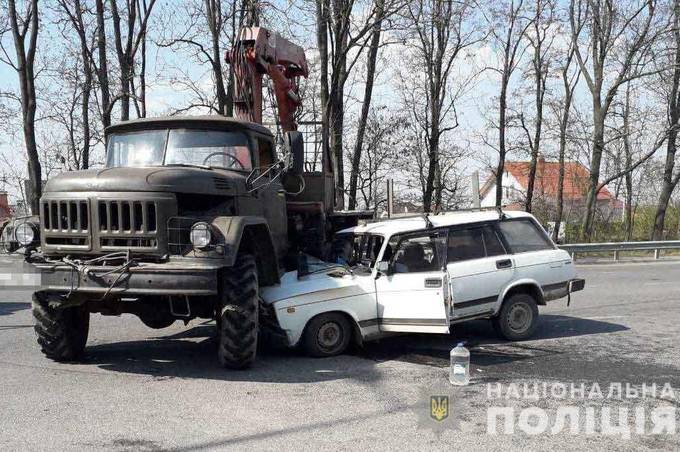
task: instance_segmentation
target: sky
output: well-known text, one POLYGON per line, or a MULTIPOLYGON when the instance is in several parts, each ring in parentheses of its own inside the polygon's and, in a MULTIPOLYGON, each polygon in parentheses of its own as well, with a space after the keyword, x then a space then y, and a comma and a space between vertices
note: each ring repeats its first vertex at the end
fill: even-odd
MULTIPOLYGON (((482 136, 488 136, 493 142, 495 134, 488 123, 497 117, 495 108, 498 89, 498 73, 483 68, 497 66, 498 57, 488 37, 459 59, 454 69, 450 84, 454 85, 476 73, 475 81, 467 86, 457 103, 459 127, 450 133, 449 141, 469 149, 469 155, 461 165, 461 172, 468 174, 479 169, 484 176, 497 159, 497 153, 483 143, 482 136)), ((159 47, 150 42, 148 54, 147 71, 149 82, 147 97, 148 117, 166 114, 172 109, 186 105, 192 94, 171 79, 182 71, 203 88, 209 89, 211 85, 209 66, 198 64, 181 51, 159 47)), ((393 111, 405 109, 397 81, 397 74, 407 66, 407 52, 402 44, 392 44, 382 48, 372 106, 384 106, 393 111)), ((274 1, 268 15, 266 26, 289 36, 308 50, 308 57, 313 56, 314 37, 310 25, 309 16, 297 9, 290 9, 286 2, 274 1)), ((19 121, 12 121, 0 130, 0 153, 14 168, 0 167, 0 176, 10 174, 25 165, 19 121)), ((150 23, 151 38, 157 40, 179 26, 177 21, 183 16, 186 3, 179 0, 160 0, 150 23)), ((51 58, 59 57, 63 49, 59 44, 63 40, 49 10, 42 19, 42 27, 39 36, 39 48, 43 49, 42 62, 48 65, 51 58)), ((363 90, 361 65, 359 64, 353 78, 348 82, 347 101, 349 129, 360 107, 363 90)), ((511 80, 511 105, 517 108, 523 103, 528 114, 533 110, 522 71, 518 69, 511 80)), ((7 65, 0 63, 0 92, 17 91, 17 74, 7 65)), ((549 159, 555 150, 554 127, 547 123, 544 150, 549 159)), ((576 108, 582 108, 587 118, 588 97, 584 85, 577 90, 576 108)), ((41 84, 53 92, 52 81, 47 70, 41 77, 41 84)), ((53 124, 43 119, 37 126, 45 133, 52 133, 53 124)), ((526 159, 526 151, 514 151, 510 158, 520 160, 526 159)), ((560 81, 551 77, 549 90, 557 93, 560 81)), ((17 192, 8 184, 3 185, 15 199, 17 192)), ((576 154, 576 158, 587 164, 587 156, 576 154)), ((384 40, 393 41, 395 37, 386 32, 384 40)), ((4 43, 12 51, 11 43, 5 36, 4 43)), ((6 101, 7 106, 17 107, 6 101)))

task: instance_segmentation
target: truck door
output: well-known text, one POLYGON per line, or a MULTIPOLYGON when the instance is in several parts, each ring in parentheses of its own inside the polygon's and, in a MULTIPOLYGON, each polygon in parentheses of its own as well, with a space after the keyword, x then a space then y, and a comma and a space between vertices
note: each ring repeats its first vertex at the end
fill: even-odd
POLYGON ((452 307, 455 312, 451 315, 454 321, 475 316, 493 311, 503 290, 513 278, 514 272, 514 263, 513 256, 507 253, 497 232, 492 224, 472 226, 455 226, 450 229, 448 239, 447 262, 447 269, 450 280, 453 302, 452 307))
POLYGON ((377 309, 378 321, 381 331, 394 332, 449 333, 448 278, 445 270, 446 254, 446 232, 434 231, 403 236, 390 243, 390 262, 387 274, 381 274, 376 280, 377 309))

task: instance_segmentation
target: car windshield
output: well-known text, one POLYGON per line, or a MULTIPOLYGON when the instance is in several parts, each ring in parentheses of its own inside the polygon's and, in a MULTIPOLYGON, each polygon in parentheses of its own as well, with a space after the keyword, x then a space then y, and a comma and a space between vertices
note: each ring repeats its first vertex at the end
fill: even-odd
POLYGON ((353 234, 340 234, 336 235, 332 248, 332 262, 345 264, 351 267, 362 266, 370 268, 374 265, 383 243, 383 237, 379 235, 369 234, 353 234))
POLYGON ((107 151, 107 167, 138 167, 172 165, 206 166, 242 170, 252 170, 252 165, 247 136, 241 132, 188 129, 171 129, 121 133, 109 135, 107 151))

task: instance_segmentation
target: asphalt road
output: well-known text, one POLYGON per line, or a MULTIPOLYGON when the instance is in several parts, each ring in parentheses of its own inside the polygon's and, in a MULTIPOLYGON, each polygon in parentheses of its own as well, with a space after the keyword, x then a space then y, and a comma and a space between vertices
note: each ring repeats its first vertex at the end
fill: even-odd
POLYGON ((554 449, 679 450, 680 425, 675 433, 650 434, 649 418, 642 434, 627 435, 585 431, 583 410, 573 433, 567 429, 533 435, 528 427, 515 426, 515 434, 490 434, 488 419, 490 407, 512 408, 517 413, 533 406, 550 415, 550 426, 557 426, 561 406, 594 407, 598 420, 602 409, 680 408, 680 262, 579 265, 580 274, 587 279, 586 290, 573 296, 570 308, 563 299, 541 308, 542 322, 534 340, 511 344, 497 339, 487 322, 479 321, 457 326, 449 336, 408 335, 383 340, 344 356, 330 359, 310 359, 295 351, 264 351, 251 371, 225 371, 217 366, 212 325, 194 321, 186 327, 179 322, 165 330, 149 330, 133 316, 92 318, 86 361, 80 364, 56 364, 43 357, 34 341, 29 293, 5 289, 0 292, 0 450, 110 450, 299 449, 386 449, 539 450, 554 449), (677 394, 633 399, 541 396, 536 401, 513 397, 509 388, 585 384, 587 394, 596 382, 605 394, 612 384, 632 385, 671 384, 677 394), (468 341, 472 358, 472 382, 468 387, 448 386, 448 351, 460 340, 468 341), (429 395, 450 394, 450 415, 445 425, 428 418, 429 395))

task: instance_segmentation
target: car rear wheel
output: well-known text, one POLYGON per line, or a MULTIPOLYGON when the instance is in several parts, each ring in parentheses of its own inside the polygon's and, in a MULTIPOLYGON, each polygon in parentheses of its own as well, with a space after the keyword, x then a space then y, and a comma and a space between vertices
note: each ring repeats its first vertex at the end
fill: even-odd
POLYGON ((535 332, 538 326, 538 309, 536 301, 531 295, 523 293, 519 293, 511 296, 504 302, 502 307, 498 316, 492 319, 492 323, 497 333, 502 337, 508 340, 513 341, 524 340, 530 338, 535 332))
POLYGON ((33 294, 32 311, 35 322, 34 327, 38 342, 42 351, 47 357, 56 361, 72 361, 80 359, 83 355, 89 331, 89 313, 85 305, 62 308, 50 306, 50 299, 54 296, 44 292, 37 292, 33 294))
POLYGON ((307 354, 314 357, 328 357, 338 355, 345 352, 350 342, 352 330, 349 322, 345 316, 335 313, 321 314, 310 321, 305 330, 303 341, 303 345, 307 354))

